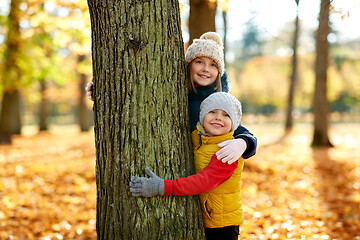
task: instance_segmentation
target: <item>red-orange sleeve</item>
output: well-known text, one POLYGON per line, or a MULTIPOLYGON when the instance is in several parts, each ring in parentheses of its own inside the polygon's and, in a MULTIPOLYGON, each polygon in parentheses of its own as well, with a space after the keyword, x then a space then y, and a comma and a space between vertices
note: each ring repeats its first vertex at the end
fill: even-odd
POLYGON ((204 193, 216 188, 230 178, 238 166, 238 160, 232 164, 224 163, 217 159, 216 155, 214 154, 209 164, 201 171, 196 174, 189 176, 185 178, 180 178, 172 180, 164 180, 165 190, 165 195, 194 195, 204 193))

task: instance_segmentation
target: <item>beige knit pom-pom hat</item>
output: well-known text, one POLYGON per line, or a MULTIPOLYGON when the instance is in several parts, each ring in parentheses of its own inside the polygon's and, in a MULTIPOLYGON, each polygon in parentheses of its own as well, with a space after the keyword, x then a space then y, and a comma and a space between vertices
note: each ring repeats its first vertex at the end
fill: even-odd
POLYGON ((188 65, 192 60, 193 60, 198 57, 206 57, 210 58, 214 60, 218 66, 220 76, 222 76, 224 72, 224 62, 223 43, 219 35, 215 32, 206 32, 199 38, 201 39, 194 39, 193 43, 189 46, 185 55, 185 60, 188 65))

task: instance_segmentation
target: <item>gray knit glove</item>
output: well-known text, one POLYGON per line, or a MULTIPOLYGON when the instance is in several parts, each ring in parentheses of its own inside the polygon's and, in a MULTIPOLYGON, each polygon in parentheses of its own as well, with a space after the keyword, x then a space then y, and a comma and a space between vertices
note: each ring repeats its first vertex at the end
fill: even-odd
POLYGON ((131 191, 133 197, 138 197, 142 196, 147 197, 152 197, 158 195, 164 195, 165 191, 164 180, 159 177, 154 173, 150 170, 151 169, 147 167, 146 166, 145 171, 150 177, 151 178, 133 176, 131 177, 130 186, 130 193, 131 191))

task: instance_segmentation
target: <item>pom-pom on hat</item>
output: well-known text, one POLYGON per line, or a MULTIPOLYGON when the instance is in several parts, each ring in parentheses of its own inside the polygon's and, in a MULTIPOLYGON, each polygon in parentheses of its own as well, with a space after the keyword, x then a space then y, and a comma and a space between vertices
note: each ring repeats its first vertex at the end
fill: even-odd
POLYGON ((201 39, 194 39, 193 43, 189 46, 185 55, 185 60, 188 65, 192 60, 193 60, 198 57, 207 57, 214 60, 218 66, 218 71, 219 69, 220 76, 222 76, 224 72, 224 62, 223 43, 219 35, 215 32, 206 32, 199 38, 201 39))
POLYGON ((228 93, 224 92, 217 92, 212 94, 203 100, 200 106, 200 115, 199 117, 200 123, 203 127, 204 119, 205 115, 211 111, 215 109, 220 109, 226 112, 230 117, 232 121, 232 124, 231 131, 235 131, 237 129, 241 122, 242 110, 241 104, 235 97, 228 93))

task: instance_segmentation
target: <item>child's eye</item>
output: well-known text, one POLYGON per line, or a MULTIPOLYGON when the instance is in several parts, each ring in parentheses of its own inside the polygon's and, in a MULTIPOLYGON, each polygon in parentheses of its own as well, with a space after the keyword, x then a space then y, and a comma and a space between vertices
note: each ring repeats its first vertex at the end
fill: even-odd
POLYGON ((202 61, 200 60, 196 60, 196 63, 202 63, 202 61))
POLYGON ((215 113, 215 112, 211 110, 211 111, 208 112, 210 113, 215 113))
POLYGON ((212 67, 216 67, 217 69, 217 64, 211 64, 212 67))
POLYGON ((225 115, 223 116, 230 117, 229 114, 225 113, 227 114, 223 114, 225 115))

